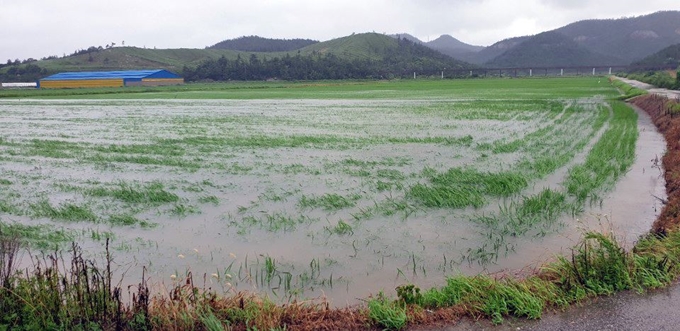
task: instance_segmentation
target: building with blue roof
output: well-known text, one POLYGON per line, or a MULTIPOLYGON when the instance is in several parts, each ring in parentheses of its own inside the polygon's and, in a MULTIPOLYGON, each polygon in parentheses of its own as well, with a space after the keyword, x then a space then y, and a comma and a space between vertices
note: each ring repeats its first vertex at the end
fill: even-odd
POLYGON ((181 76, 166 70, 160 69, 155 70, 136 70, 114 71, 80 72, 68 72, 60 73, 41 79, 38 84, 40 88, 84 88, 107 87, 140 86, 152 86, 175 85, 183 84, 184 80, 181 76))

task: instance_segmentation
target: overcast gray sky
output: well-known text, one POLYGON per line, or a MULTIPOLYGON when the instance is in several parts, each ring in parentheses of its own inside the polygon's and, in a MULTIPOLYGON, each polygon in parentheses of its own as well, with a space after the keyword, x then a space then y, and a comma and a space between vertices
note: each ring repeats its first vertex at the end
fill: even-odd
POLYGON ((425 41, 433 39, 442 34, 449 34, 467 43, 486 46, 508 37, 534 34, 560 27, 575 21, 593 18, 616 18, 642 15, 661 10, 680 10, 680 1, 676 0, 405 0, 242 0, 238 1, 212 0, 117 0, 113 1, 93 0, 0 0, 0 61, 68 54, 78 49, 115 43, 148 48, 202 48, 224 40, 246 35, 255 35, 271 38, 305 38, 323 41, 361 32, 398 33, 409 33, 425 41))

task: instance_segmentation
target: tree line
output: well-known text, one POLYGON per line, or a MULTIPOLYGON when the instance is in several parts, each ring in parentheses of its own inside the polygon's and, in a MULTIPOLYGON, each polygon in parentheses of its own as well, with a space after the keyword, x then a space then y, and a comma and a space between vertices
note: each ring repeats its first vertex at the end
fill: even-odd
POLYGON ((319 42, 315 40, 305 39, 272 39, 255 36, 244 36, 235 39, 225 40, 209 47, 211 49, 225 49, 249 52, 283 52, 296 50, 319 42))
POLYGON ((25 65, 13 65, 9 67, 6 71, 0 73, 0 82, 34 82, 50 74, 47 69, 41 67, 33 63, 29 63, 25 65))

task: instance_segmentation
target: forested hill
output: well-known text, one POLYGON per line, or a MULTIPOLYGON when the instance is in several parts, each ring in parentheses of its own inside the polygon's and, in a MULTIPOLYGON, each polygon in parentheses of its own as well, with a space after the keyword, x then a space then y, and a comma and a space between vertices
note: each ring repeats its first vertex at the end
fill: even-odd
MULTIPOLYGON (((390 37, 397 38, 406 39, 416 43, 424 45, 439 52, 463 61, 470 62, 475 61, 477 52, 478 52, 486 47, 471 45, 463 42, 447 34, 442 35, 434 40, 426 42, 424 42, 417 38, 407 33, 396 34, 390 35, 390 37)), ((480 62, 473 62, 476 63, 482 63, 486 61, 482 61, 480 62)))
POLYGON ((641 60, 634 62, 632 65, 636 67, 648 68, 652 68, 667 67, 670 69, 680 69, 680 44, 676 44, 668 47, 641 60))
POLYGON ((307 46, 295 52, 276 55, 251 54, 246 58, 239 55, 235 60, 224 57, 215 60, 209 59, 194 67, 187 66, 182 69, 186 80, 258 80, 269 79, 300 80, 335 79, 380 79, 400 77, 409 77, 415 72, 421 75, 438 75, 441 71, 474 68, 471 64, 459 61, 424 46, 405 39, 396 39, 376 33, 366 33, 353 35, 307 46))
POLYGON ((482 65, 488 62, 519 45, 531 37, 524 36, 522 37, 516 37, 505 39, 495 43, 492 45, 484 48, 478 52, 459 55, 459 59, 470 62, 476 64, 482 65))
POLYGON ((582 46, 572 39, 556 31, 552 31, 539 34, 523 41, 516 46, 508 50, 487 63, 487 67, 533 67, 567 66, 604 65, 625 64, 624 61, 618 58, 593 52, 582 46))
POLYGON ((405 69, 436 68, 462 69, 471 67, 470 64, 452 58, 428 47, 404 38, 393 38, 386 35, 375 33, 364 33, 347 36, 308 46, 299 51, 303 54, 333 54, 339 58, 363 60, 385 61, 388 66, 397 64, 405 69))
POLYGON ((234 39, 225 40, 209 47, 209 49, 219 49, 232 50, 246 52, 284 52, 296 50, 313 44, 318 43, 318 41, 307 39, 273 39, 256 36, 244 36, 234 39))
POLYGON ((628 63, 639 60, 673 44, 680 43, 680 11, 662 11, 647 15, 629 18, 596 20, 586 20, 573 23, 558 29, 556 31, 570 37, 580 45, 600 54, 616 56, 628 63))
POLYGON ((488 47, 474 55, 471 59, 477 63, 486 59, 486 66, 520 67, 530 65, 558 66, 567 64, 578 65, 607 64, 611 65, 626 64, 643 58, 671 45, 680 43, 680 11, 664 11, 647 15, 629 18, 589 20, 579 21, 551 31, 527 37, 513 38, 488 47), (487 53, 494 55, 491 59, 487 53))

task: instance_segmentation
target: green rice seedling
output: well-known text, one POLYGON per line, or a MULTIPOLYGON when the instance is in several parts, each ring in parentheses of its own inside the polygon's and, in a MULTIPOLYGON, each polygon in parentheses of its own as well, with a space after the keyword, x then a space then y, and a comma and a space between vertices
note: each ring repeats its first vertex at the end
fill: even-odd
POLYGON ((209 195, 211 196, 205 196, 199 197, 198 201, 201 203, 210 203, 214 205, 219 205, 219 198, 214 195, 209 195))
POLYGON ((353 235, 354 233, 352 227, 347 223, 342 220, 339 220, 337 224, 335 226, 331 227, 324 227, 326 231, 332 234, 341 235, 341 236, 346 235, 353 235))
POLYGON ((623 103, 617 102, 612 104, 614 117, 611 121, 610 126, 597 143, 593 146, 584 163, 569 170, 569 175, 563 184, 570 195, 574 196, 577 201, 583 203, 590 198, 591 202, 595 200, 595 194, 600 191, 609 189, 631 166, 635 158, 635 143, 637 139, 637 114, 623 103))
POLYGON ((169 211, 171 214, 182 217, 186 216, 189 214, 195 214, 200 213, 200 208, 199 210, 196 206, 183 204, 184 203, 176 203, 169 211))
POLYGON ((37 203, 29 205, 32 217, 44 217, 56 220, 75 221, 79 221, 96 222, 98 218, 89 207, 68 203, 63 203, 56 207, 52 206, 47 200, 42 200, 37 203))
POLYGON ((201 185, 212 187, 216 187, 216 185, 211 181, 207 179, 203 179, 205 180, 201 181, 201 185))
POLYGON ((349 214, 355 219, 353 220, 357 221, 357 222, 369 219, 373 217, 377 211, 377 204, 376 202, 374 207, 361 208, 357 208, 360 210, 358 212, 349 214))
POLYGON ((204 190, 201 186, 196 184, 191 184, 193 185, 190 185, 183 187, 183 190, 187 192, 195 192, 193 193, 203 192, 204 190))
POLYGON ((403 199, 397 199, 390 196, 384 200, 379 203, 375 203, 373 208, 375 212, 382 214, 384 216, 391 216, 400 213, 404 220, 417 211, 417 207, 412 205, 407 201, 403 199))
POLYGON ((477 208, 484 206, 487 202, 487 201, 479 191, 471 191, 461 187, 451 186, 429 186, 422 184, 416 184, 409 189, 408 196, 415 199, 428 207, 433 207, 464 208, 470 206, 477 208))
POLYGON ((265 276, 264 282, 265 281, 268 283, 270 283, 273 277, 277 270, 276 267, 276 261, 272 258, 269 256, 265 256, 264 264, 265 274, 264 272, 265 276))
POLYGON ((20 215, 22 213, 18 206, 7 199, 1 198, 0 199, 0 212, 3 213, 16 215, 20 215))
POLYGON ((400 182, 393 182, 387 181, 377 180, 374 185, 375 185, 375 189, 379 192, 389 191, 396 190, 403 190, 404 186, 404 184, 400 182))
POLYGON ((13 184, 12 181, 8 180, 9 179, 0 178, 0 185, 11 185, 13 184))
POLYGON ((39 156, 49 158, 61 159, 70 158, 74 158, 84 150, 85 146, 80 144, 66 141, 56 140, 32 139, 26 150, 22 150, 22 155, 29 156, 39 156))
POLYGON ((166 144, 161 141, 160 143, 152 144, 135 144, 125 145, 121 144, 97 145, 93 147, 93 150, 102 153, 111 153, 127 155, 128 154, 153 155, 174 156, 182 156, 186 154, 185 149, 181 146, 174 144, 166 144))
POLYGON ((121 181, 115 187, 97 187, 85 190, 85 194, 98 197, 112 197, 131 204, 145 204, 157 206, 162 204, 171 203, 179 201, 179 197, 175 194, 167 191, 161 182, 152 182, 145 185, 136 185, 121 181))
POLYGON ((141 220, 131 215, 127 214, 116 214, 109 216, 107 222, 112 225, 119 226, 127 226, 138 225, 143 228, 153 228, 159 225, 157 223, 149 222, 145 220, 141 220))
POLYGON ((527 178, 523 174, 510 172, 494 173, 481 173, 473 169, 453 168, 444 173, 434 173, 430 170, 424 170, 424 174, 428 174, 431 185, 417 184, 411 187, 407 195, 419 201, 429 207, 439 207, 462 208, 469 206, 478 208, 486 204, 485 195, 501 197, 506 197, 517 193, 528 186, 527 178))
POLYGON ((392 169, 378 169, 376 172, 377 177, 382 178, 393 181, 401 181, 405 179, 405 177, 400 171, 392 169))
POLYGON ((317 197, 307 197, 305 194, 301 197, 298 203, 298 207, 302 209, 310 209, 321 208, 328 211, 334 211, 355 206, 357 201, 362 197, 356 193, 348 196, 344 196, 333 193, 328 193, 317 197))
POLYGON ((108 223, 113 225, 124 226, 128 226, 137 224, 141 222, 141 221, 133 216, 124 214, 118 214, 114 215, 111 215, 108 220, 108 223))
POLYGON ((66 244, 73 242, 76 237, 76 233, 73 231, 69 231, 52 226, 44 225, 26 225, 18 223, 7 223, 0 221, 0 232, 11 237, 16 237, 28 244, 28 246, 42 251, 49 250, 53 250, 57 247, 61 247, 66 244))
POLYGON ((83 160, 101 164, 110 163, 127 163, 143 165, 150 165, 172 167, 181 168, 189 170, 194 170, 202 168, 205 165, 200 161, 194 161, 183 159, 185 158, 170 156, 155 156, 119 154, 106 154, 100 153, 98 154, 93 154, 82 157, 83 160))
POLYGON ((291 216, 283 213, 276 212, 271 214, 265 213, 257 217, 250 215, 243 217, 240 223, 233 221, 229 224, 236 227, 239 234, 244 234, 250 230, 250 228, 255 227, 271 232, 276 232, 281 231, 286 232, 295 230, 299 224, 307 224, 318 221, 318 219, 313 219, 304 215, 291 216))

